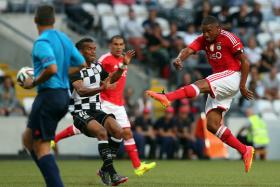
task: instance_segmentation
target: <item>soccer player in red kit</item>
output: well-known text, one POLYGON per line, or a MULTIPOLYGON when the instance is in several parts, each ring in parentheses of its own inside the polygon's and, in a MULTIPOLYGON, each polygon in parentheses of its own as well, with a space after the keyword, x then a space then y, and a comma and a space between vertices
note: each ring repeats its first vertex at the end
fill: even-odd
POLYGON ((117 35, 111 38, 110 43, 110 52, 104 55, 99 58, 99 62, 105 70, 109 73, 113 73, 119 68, 123 68, 125 69, 123 73, 121 78, 117 81, 115 89, 106 90, 101 93, 101 104, 103 112, 109 112, 114 114, 117 121, 123 129, 124 133, 124 144, 125 150, 130 158, 135 169, 134 171, 136 175, 141 176, 147 171, 155 167, 156 163, 155 162, 149 163, 145 163, 140 161, 138 152, 133 136, 130 123, 128 119, 126 111, 125 112, 123 93, 125 88, 127 72, 127 67, 120 67, 120 64, 122 64, 123 59, 122 55, 125 48, 124 37, 117 35))
POLYGON ((233 97, 239 90, 244 98, 249 99, 253 99, 253 93, 245 87, 249 69, 249 65, 243 52, 243 46, 239 38, 233 34, 220 28, 218 20, 212 16, 208 16, 202 20, 202 30, 203 34, 199 36, 187 47, 181 51, 173 63, 176 69, 182 69, 182 62, 191 55, 200 50, 204 50, 206 52, 208 61, 212 68, 213 74, 192 84, 180 88, 172 92, 162 94, 147 90, 146 94, 161 102, 164 106, 168 106, 175 100, 185 98, 195 98, 201 93, 206 93, 208 96, 205 109, 207 118, 207 129, 223 141, 223 142, 239 151, 243 158, 246 173, 251 168, 254 151, 253 147, 244 145, 232 135, 231 131, 225 126, 221 124, 224 114, 230 107, 233 97))

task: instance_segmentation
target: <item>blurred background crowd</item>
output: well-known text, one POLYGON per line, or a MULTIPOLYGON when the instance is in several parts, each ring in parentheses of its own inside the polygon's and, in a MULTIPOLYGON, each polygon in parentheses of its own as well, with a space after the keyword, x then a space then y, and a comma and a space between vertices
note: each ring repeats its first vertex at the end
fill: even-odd
MULTIPOLYGON (((37 5, 42 2, 52 3, 56 8, 57 12, 63 15, 63 20, 69 29, 81 36, 90 35, 98 42, 100 48, 106 49, 108 39, 114 35, 121 34, 126 38, 128 48, 136 49, 136 57, 133 62, 141 72, 150 77, 156 77, 166 81, 166 89, 170 90, 188 84, 205 77, 211 73, 210 67, 207 63, 205 52, 200 52, 187 59, 181 72, 176 72, 171 63, 181 50, 192 42, 197 36, 201 34, 200 25, 203 18, 211 14, 218 18, 223 28, 236 34, 242 41, 244 45, 244 50, 250 64, 250 74, 246 85, 255 93, 255 101, 243 100, 239 93, 234 102, 230 114, 246 117, 247 111, 253 109, 253 113, 258 114, 267 119, 278 119, 280 112, 280 73, 280 0, 146 0, 47 0, 43 1, 27 0, 16 0, 10 1, 0 0, 0 6, 1 14, 14 13, 33 13, 37 5)), ((197 120, 204 108, 206 98, 202 96, 194 100, 182 99, 158 115, 154 104, 144 94, 137 99, 133 99, 134 88, 128 86, 124 94, 127 111, 134 129, 134 134, 141 157, 157 158, 191 158, 196 157, 200 159, 208 158, 204 153, 204 144, 203 137, 197 126, 197 120)), ((16 98, 14 82, 11 76, 5 74, 5 68, 0 73, 1 78, 0 101, 0 115, 5 116, 26 115, 26 106, 16 98)))

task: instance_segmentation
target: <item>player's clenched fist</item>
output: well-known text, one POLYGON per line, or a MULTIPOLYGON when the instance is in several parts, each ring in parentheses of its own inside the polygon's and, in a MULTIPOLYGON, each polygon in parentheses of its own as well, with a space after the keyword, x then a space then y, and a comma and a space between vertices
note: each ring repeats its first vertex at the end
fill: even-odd
POLYGON ((248 100, 253 100, 254 98, 254 93, 246 88, 247 87, 240 87, 240 91, 243 97, 248 100))
POLYGON ((181 70, 183 68, 182 61, 180 58, 176 58, 173 62, 174 67, 178 70, 181 70))

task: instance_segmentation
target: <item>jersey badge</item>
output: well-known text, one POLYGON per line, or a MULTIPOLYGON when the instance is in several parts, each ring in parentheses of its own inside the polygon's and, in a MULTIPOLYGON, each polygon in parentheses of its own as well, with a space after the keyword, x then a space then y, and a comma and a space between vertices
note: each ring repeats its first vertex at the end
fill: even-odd
POLYGON ((221 43, 217 43, 217 48, 216 46, 217 50, 221 50, 221 43))
POLYGON ((210 47, 210 51, 212 51, 213 53, 214 49, 214 44, 211 44, 210 47))

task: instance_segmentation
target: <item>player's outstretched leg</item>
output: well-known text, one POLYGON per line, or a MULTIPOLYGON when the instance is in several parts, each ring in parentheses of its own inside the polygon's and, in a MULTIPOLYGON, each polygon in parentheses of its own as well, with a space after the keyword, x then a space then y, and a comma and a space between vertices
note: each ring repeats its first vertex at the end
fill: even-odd
POLYGON ((191 84, 180 88, 172 92, 166 93, 166 95, 163 91, 163 93, 157 93, 153 91, 149 90, 146 91, 146 94, 151 97, 158 101, 163 105, 166 107, 170 106, 172 102, 179 99, 188 98, 192 98, 197 97, 200 93, 200 89, 195 84, 191 84))
POLYGON ((254 148, 251 146, 247 146, 241 143, 231 132, 228 128, 222 125, 218 130, 216 133, 216 136, 220 138, 223 142, 240 152, 240 153, 242 156, 244 162, 245 172, 248 173, 252 165, 253 158, 254 152, 254 148))
POLYGON ((160 102, 163 106, 167 107, 171 105, 171 101, 168 99, 164 93, 163 91, 163 93, 159 93, 149 90, 148 90, 144 92, 146 93, 146 94, 152 98, 160 102))
POLYGON ((252 165, 253 158, 254 152, 254 148, 251 146, 247 146, 241 143, 231 132, 226 126, 222 125, 220 125, 222 117, 222 112, 224 112, 220 109, 215 109, 210 111, 207 115, 207 127, 209 131, 216 135, 219 139, 225 143, 238 151, 242 156, 244 162, 245 170, 246 174, 250 169, 252 165))
POLYGON ((248 173, 250 170, 253 162, 254 154, 254 148, 251 146, 247 146, 241 143, 231 132, 228 128, 222 125, 216 133, 216 137, 217 136, 224 142, 228 145, 237 150, 242 156, 246 173, 248 173))
POLYGON ((56 143, 63 139, 68 138, 66 137, 70 137, 74 135, 81 134, 80 130, 75 127, 74 125, 71 125, 69 126, 63 130, 61 131, 57 134, 56 135, 54 141, 54 143, 56 143))

